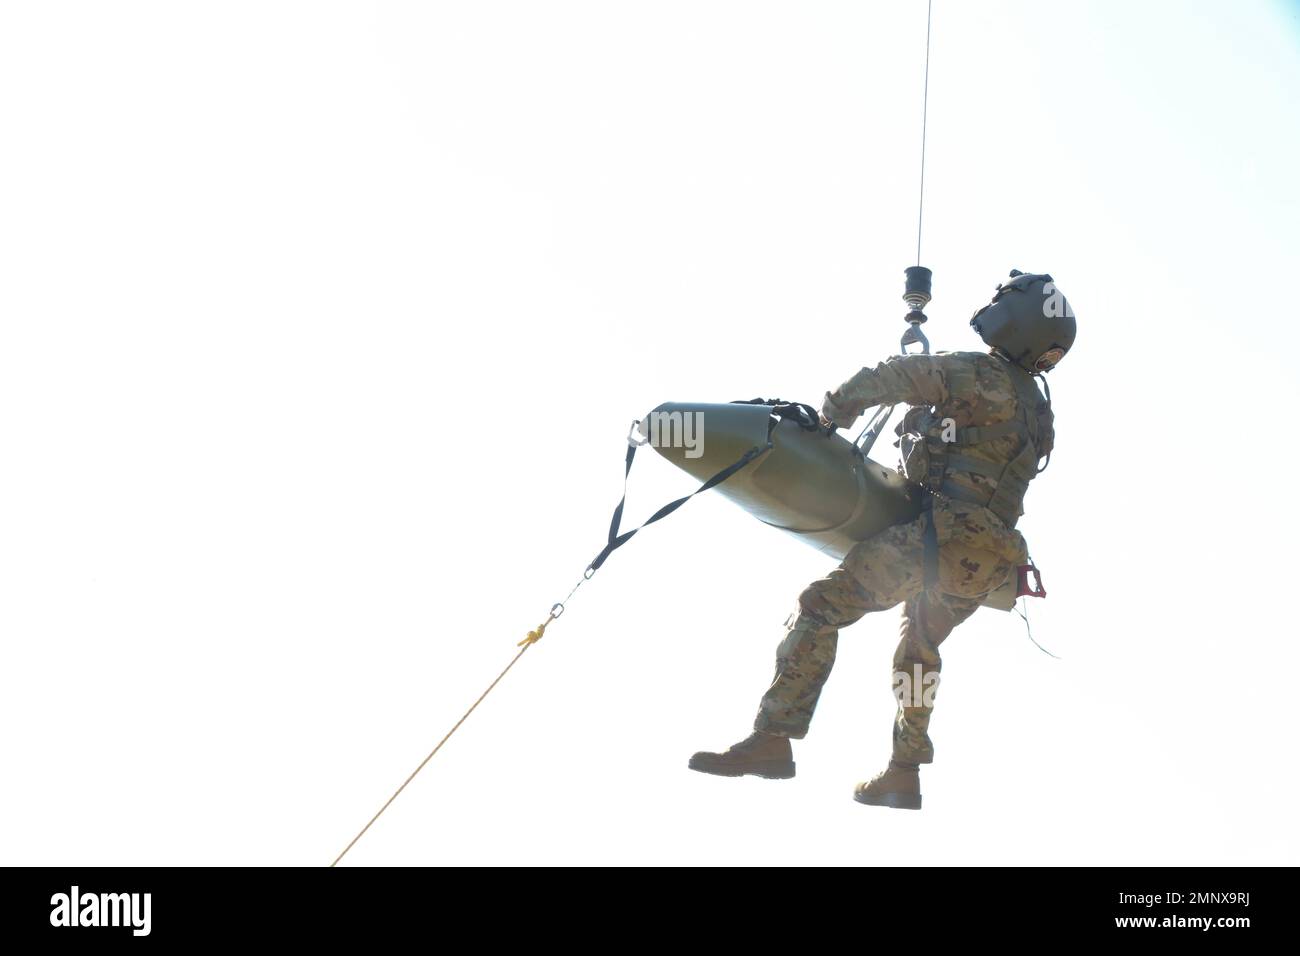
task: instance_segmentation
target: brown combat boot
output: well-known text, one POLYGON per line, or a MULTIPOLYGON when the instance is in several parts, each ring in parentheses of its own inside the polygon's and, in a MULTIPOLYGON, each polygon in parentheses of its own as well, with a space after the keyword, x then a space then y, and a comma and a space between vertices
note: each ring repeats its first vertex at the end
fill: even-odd
POLYGON ((769 779, 787 779, 795 776, 795 764, 792 758, 792 749, 788 738, 756 732, 733 746, 724 753, 698 752, 691 757, 688 765, 690 769, 711 774, 736 777, 749 774, 769 779))
POLYGON ((917 764, 891 760, 888 769, 878 774, 868 782, 858 784, 854 793, 854 799, 863 804, 905 809, 921 809, 922 801, 919 783, 919 768, 917 764))

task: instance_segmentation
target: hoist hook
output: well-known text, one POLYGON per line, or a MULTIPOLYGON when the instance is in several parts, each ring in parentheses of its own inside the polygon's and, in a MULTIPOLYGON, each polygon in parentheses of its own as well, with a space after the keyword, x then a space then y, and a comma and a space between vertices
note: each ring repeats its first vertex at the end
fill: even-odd
POLYGON ((931 285, 932 273, 930 269, 918 265, 904 269, 906 278, 903 299, 911 310, 903 317, 910 326, 900 341, 902 354, 907 354, 908 345, 921 345, 921 354, 930 354, 930 343, 920 327, 927 319, 923 309, 931 301, 931 285))

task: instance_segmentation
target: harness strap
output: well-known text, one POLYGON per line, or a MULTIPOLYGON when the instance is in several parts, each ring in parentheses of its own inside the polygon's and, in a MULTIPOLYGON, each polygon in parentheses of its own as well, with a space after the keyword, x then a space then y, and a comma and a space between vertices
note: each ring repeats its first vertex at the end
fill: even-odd
POLYGON ((934 588, 939 583, 939 546, 933 512, 933 495, 927 488, 922 495, 922 507, 925 518, 925 525, 923 533, 923 583, 926 590, 934 588))
POLYGON ((1012 435, 1019 435, 1024 438, 1027 432, 1022 423, 1017 417, 1004 422, 989 425, 968 427, 956 429, 955 440, 949 444, 964 445, 979 444, 989 442, 1012 435))
POLYGON ((947 498, 966 502, 986 507, 988 499, 986 495, 960 486, 949 480, 945 480, 938 491, 947 498))

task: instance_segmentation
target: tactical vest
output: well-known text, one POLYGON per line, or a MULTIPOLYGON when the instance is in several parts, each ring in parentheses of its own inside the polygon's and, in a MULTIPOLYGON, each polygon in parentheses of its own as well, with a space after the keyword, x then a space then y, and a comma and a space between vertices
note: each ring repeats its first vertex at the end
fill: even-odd
POLYGON ((947 429, 949 440, 945 440, 943 420, 929 406, 910 409, 898 428, 903 475, 909 480, 945 497, 974 503, 988 508, 1009 527, 1014 527, 1023 512, 1023 499, 1029 483, 1038 472, 1039 423, 1038 408, 1042 398, 1030 375, 1012 364, 1006 367, 1016 389, 1017 405, 1015 417, 1007 421, 990 425, 947 429), (1002 464, 961 454, 961 448, 994 441, 1014 434, 1021 439, 1019 449, 1010 460, 1002 464), (990 496, 950 481, 951 470, 969 471, 994 479, 997 486, 990 496))

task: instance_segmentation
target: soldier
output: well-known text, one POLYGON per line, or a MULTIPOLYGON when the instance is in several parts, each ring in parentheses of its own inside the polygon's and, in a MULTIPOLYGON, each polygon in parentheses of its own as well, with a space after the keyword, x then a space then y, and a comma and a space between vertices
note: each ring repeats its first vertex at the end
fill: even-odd
POLYGON ((1050 397, 1041 395, 1033 380, 1051 370, 1074 344, 1075 317, 1049 275, 1029 275, 1013 270, 989 303, 974 314, 970 323, 991 351, 899 356, 859 372, 824 398, 822 423, 848 427, 870 406, 899 403, 912 405, 898 428, 902 475, 920 487, 924 511, 915 521, 891 527, 853 547, 837 569, 802 592, 778 650, 775 679, 761 701, 752 735, 722 753, 696 752, 688 766, 698 771, 726 776, 794 777, 791 740, 803 738, 834 662, 839 631, 867 614, 903 603, 901 639, 893 658, 895 692, 899 701, 888 768, 855 789, 855 800, 868 805, 920 809, 919 766, 934 759, 928 730, 941 662, 938 645, 1028 558, 1025 540, 1015 529, 1026 488, 1052 449, 1054 436, 1050 397))

